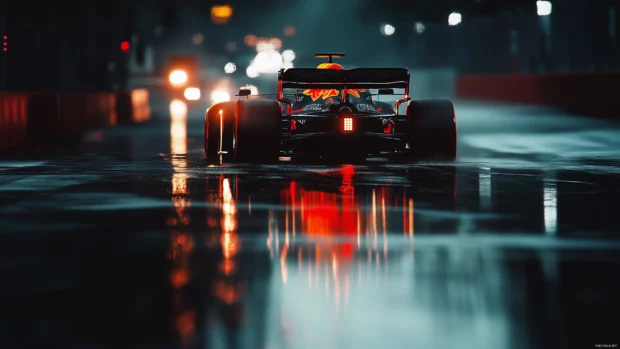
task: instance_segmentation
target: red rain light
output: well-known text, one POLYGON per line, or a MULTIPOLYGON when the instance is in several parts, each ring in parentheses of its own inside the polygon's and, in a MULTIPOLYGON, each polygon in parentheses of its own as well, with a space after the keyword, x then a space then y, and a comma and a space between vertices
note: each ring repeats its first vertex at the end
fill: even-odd
POLYGON ((123 52, 125 52, 129 51, 130 46, 128 41, 123 41, 122 43, 121 41, 120 47, 123 52))
POLYGON ((347 132, 348 131, 353 131, 353 118, 347 117, 345 117, 343 123, 343 131, 347 132))

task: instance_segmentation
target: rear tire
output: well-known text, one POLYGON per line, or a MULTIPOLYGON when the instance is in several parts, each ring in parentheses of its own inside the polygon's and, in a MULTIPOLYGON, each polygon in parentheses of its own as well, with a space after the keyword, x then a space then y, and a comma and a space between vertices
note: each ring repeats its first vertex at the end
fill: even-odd
POLYGON ((241 100, 236 103, 236 114, 235 121, 236 125, 235 148, 235 161, 246 162, 257 162, 266 163, 277 162, 279 158, 280 152, 282 133, 282 118, 280 106, 276 101, 268 100, 255 99, 253 100, 241 100))
POLYGON ((228 154, 223 154, 222 159, 231 159, 234 151, 235 117, 235 101, 218 103, 214 105, 207 110, 205 120, 205 141, 204 148, 207 161, 215 161, 219 162, 220 158, 218 152, 219 152, 220 132, 220 110, 222 111, 223 119, 223 125, 222 150, 228 152, 228 154))
POLYGON ((456 117, 453 104, 450 100, 444 99, 436 100, 420 100, 408 102, 407 111, 407 115, 410 121, 409 143, 411 148, 413 158, 417 160, 444 160, 451 161, 455 160, 457 152, 457 138, 456 117))

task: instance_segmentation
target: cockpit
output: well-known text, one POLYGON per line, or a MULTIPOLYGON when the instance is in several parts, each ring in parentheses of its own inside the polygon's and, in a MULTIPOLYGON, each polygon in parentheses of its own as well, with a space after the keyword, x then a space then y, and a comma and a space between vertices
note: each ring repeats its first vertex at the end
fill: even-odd
POLYGON ((344 90, 330 89, 322 89, 320 90, 300 90, 296 91, 295 98, 291 110, 293 114, 315 112, 329 112, 337 109, 343 105, 347 105, 353 109, 356 113, 393 113, 393 107, 387 102, 374 100, 373 97, 378 92, 364 89, 348 89, 344 90))

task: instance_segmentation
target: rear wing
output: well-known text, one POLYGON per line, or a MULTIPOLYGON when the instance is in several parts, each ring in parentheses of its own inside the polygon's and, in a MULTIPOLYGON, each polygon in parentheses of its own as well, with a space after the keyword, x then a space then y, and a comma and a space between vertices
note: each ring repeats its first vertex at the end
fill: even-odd
POLYGON ((348 88, 408 88, 410 76, 407 68, 359 68, 347 70, 317 69, 313 68, 290 68, 279 72, 278 79, 283 88, 343 89, 348 88))
POLYGON ((308 68, 291 68, 284 70, 280 70, 278 76, 278 101, 289 105, 288 106, 290 116, 291 102, 283 96, 283 89, 288 88, 319 89, 325 89, 386 88, 405 88, 404 97, 396 101, 396 111, 400 104, 409 100, 409 86, 410 76, 407 68, 359 68, 347 70, 324 69, 308 68))

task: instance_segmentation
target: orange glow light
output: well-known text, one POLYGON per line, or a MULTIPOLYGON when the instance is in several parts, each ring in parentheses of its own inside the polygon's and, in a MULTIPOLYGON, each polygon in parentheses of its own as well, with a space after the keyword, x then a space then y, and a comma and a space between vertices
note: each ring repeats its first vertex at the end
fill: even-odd
POLYGON ((252 47, 257 45, 258 40, 257 36, 252 34, 247 34, 244 39, 244 43, 248 46, 252 47))
POLYGON ((195 314, 193 310, 189 310, 180 314, 177 318, 176 321, 177 328, 180 334, 183 339, 188 340, 193 336, 196 328, 195 323, 195 314))
POLYGON ((231 6, 227 5, 216 5, 211 8, 211 16, 213 23, 218 24, 225 24, 229 21, 233 14, 233 10, 231 6))
POLYGON ((177 269, 170 274, 171 282, 175 288, 180 288, 184 286, 189 280, 189 274, 187 270, 185 269, 177 269))
POLYGON ((296 28, 292 25, 288 25, 284 28, 283 32, 285 36, 292 36, 296 34, 296 28))

